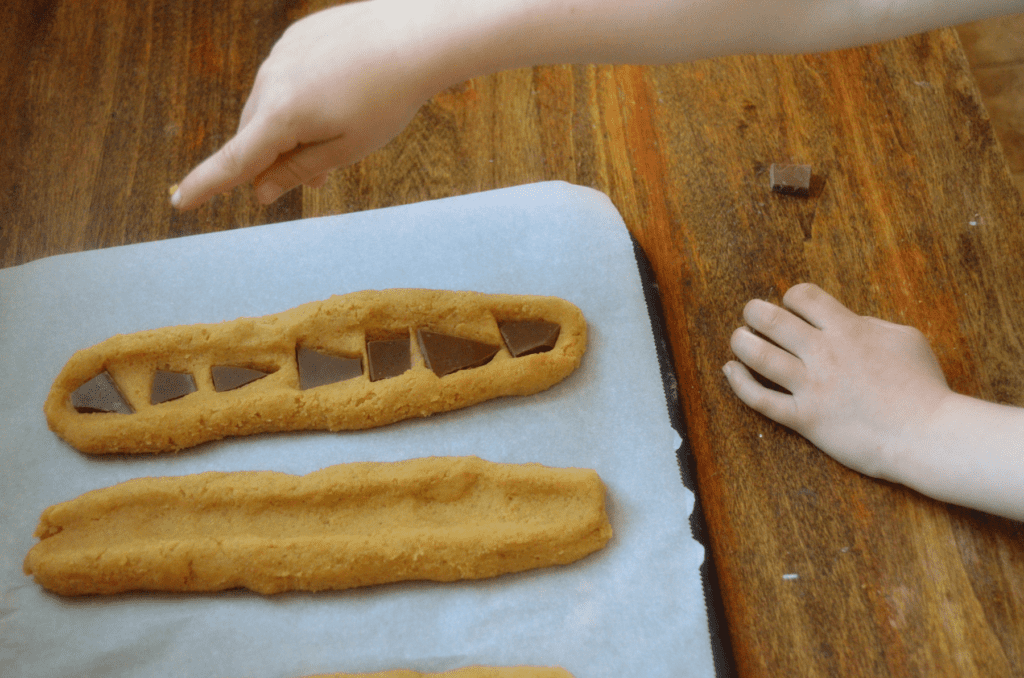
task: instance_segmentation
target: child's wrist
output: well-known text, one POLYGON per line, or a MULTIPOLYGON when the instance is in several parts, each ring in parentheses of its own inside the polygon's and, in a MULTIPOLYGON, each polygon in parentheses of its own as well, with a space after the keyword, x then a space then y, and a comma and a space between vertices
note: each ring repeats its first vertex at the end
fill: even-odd
POLYGON ((964 408, 970 398, 951 391, 941 397, 929 415, 918 421, 908 422, 901 433, 896 439, 891 452, 891 475, 884 478, 930 495, 930 489, 945 482, 946 471, 943 459, 950 444, 952 423, 961 419, 964 408))
POLYGON ((532 66, 547 60, 545 56, 551 48, 552 36, 544 4, 527 0, 493 0, 484 3, 477 0, 447 1, 420 1, 411 9, 419 26, 423 56, 431 65, 431 76, 438 90, 472 78, 518 67, 532 66))

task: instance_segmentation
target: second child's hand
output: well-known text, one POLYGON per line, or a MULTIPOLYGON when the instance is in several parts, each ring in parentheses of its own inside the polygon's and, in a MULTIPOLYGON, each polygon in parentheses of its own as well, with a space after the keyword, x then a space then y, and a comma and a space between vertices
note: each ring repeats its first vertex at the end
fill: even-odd
POLYGON ((730 343, 738 359, 724 366, 729 382, 739 398, 753 409, 807 437, 815 445, 845 465, 870 476, 897 481, 898 456, 907 436, 922 428, 951 391, 926 340, 918 330, 854 313, 815 285, 800 284, 785 292, 782 307, 754 299, 743 310, 746 327, 737 328, 730 343), (748 371, 748 367, 791 392, 787 395, 760 385, 748 371))
POLYGON ((1024 521, 1024 409, 973 398, 951 391, 927 340, 917 329, 857 315, 815 285, 800 284, 785 292, 782 307, 759 300, 749 301, 742 314, 747 325, 734 331, 730 345, 738 359, 724 365, 728 383, 741 401, 767 417, 796 431, 842 464, 867 475, 906 485, 932 498, 1024 521), (765 387, 752 377, 752 370, 785 389, 789 394, 765 387))

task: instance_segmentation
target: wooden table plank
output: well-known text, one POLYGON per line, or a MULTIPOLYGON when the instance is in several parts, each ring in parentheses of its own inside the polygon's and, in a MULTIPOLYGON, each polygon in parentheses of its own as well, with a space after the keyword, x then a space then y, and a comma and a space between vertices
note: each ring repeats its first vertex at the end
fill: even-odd
POLYGON ((608 194, 648 254, 661 291, 688 432, 739 674, 746 676, 1019 675, 1024 669, 1024 536, 1020 524, 933 502, 905 489, 865 478, 840 467, 801 438, 744 408, 731 394, 720 371, 743 304, 753 296, 778 301, 785 289, 803 279, 817 282, 858 311, 917 326, 930 338, 953 388, 971 395, 1024 405, 1024 290, 1016 257, 1024 250, 1023 210, 953 32, 947 30, 867 48, 817 56, 732 58, 668 67, 562 65, 520 70, 470 81, 435 96, 394 143, 355 166, 336 173, 322 190, 294 191, 269 209, 257 206, 246 187, 193 212, 179 215, 167 206, 167 188, 230 136, 258 65, 285 25, 325 3, 229 1, 213 7, 183 0, 82 2, 11 2, 0 9, 7 32, 0 39, 0 83, 8 94, 0 121, 0 212, 0 266, 11 266, 47 255, 406 203, 549 179, 591 186, 608 194), (775 196, 767 190, 767 166, 788 161, 813 163, 819 184, 808 199, 775 196))

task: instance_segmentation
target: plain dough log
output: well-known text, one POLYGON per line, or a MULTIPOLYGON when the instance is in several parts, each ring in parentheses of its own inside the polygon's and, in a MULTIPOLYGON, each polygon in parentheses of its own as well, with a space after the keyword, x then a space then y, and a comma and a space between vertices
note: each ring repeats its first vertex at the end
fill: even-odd
POLYGON ((357 430, 467 407, 496 397, 534 394, 561 381, 579 366, 588 338, 584 316, 574 304, 555 297, 486 294, 432 290, 394 289, 356 292, 302 305, 278 314, 219 323, 176 326, 117 336, 75 353, 56 378, 44 407, 50 429, 78 450, 92 454, 161 452, 178 450, 230 436, 301 430, 357 430), (298 345, 360 357, 366 366, 365 345, 367 335, 408 334, 412 337, 419 328, 502 346, 486 365, 438 377, 427 367, 412 340, 412 368, 400 376, 372 382, 367 375, 302 391, 294 354, 298 345), (533 319, 558 323, 561 329, 555 346, 550 351, 514 358, 503 345, 497 321, 533 319), (80 413, 71 405, 70 394, 104 370, 111 375, 136 413, 80 413), (199 391, 178 399, 151 406, 148 396, 155 370, 192 373, 199 391), (239 364, 273 370, 268 376, 233 391, 215 393, 210 376, 212 365, 239 364))
POLYGON ((295 590, 335 590, 407 580, 449 581, 480 578, 573 562, 603 547, 613 534, 604 507, 605 487, 595 470, 545 467, 539 464, 498 464, 471 457, 430 457, 391 463, 363 462, 332 466, 302 477, 276 472, 209 472, 190 476, 134 479, 45 509, 34 535, 41 540, 27 554, 23 570, 46 588, 64 595, 108 594, 132 590, 213 591, 242 587, 266 594, 295 590))
POLYGON ((492 667, 474 666, 438 673, 425 673, 409 670, 393 670, 374 673, 353 673, 320 674, 305 678, 573 678, 572 674, 562 668, 552 667, 518 666, 514 667, 492 667))

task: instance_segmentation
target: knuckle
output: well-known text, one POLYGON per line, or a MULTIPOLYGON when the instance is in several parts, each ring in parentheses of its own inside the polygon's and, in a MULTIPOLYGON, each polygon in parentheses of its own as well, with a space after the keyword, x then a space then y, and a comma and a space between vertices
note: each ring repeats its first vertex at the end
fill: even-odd
POLYGON ((762 340, 751 342, 750 353, 750 359, 753 364, 761 368, 762 370, 771 368, 774 364, 772 347, 766 342, 762 340))
POLYGON ((326 180, 326 173, 316 148, 300 148, 297 151, 288 156, 283 163, 293 178, 304 184, 312 184, 322 177, 326 180))
POLYGON ((277 168, 276 174, 276 178, 281 179, 285 179, 294 185, 305 183, 307 177, 301 162, 292 156, 281 161, 277 168))
POLYGON ((784 323, 785 317, 785 311, 779 307, 772 304, 765 304, 761 309, 763 325, 766 331, 770 331, 778 329, 784 323))

